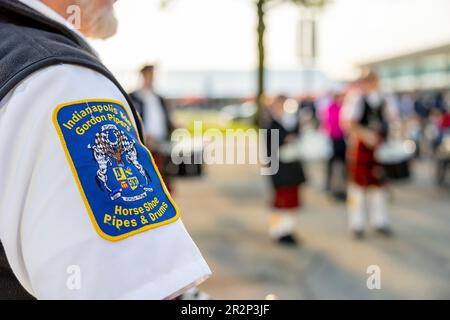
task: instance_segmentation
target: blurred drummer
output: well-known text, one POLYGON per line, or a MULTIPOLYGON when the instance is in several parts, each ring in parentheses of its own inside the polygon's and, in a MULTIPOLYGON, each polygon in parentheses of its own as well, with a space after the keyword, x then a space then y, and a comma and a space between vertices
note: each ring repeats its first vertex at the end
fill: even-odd
POLYGON ((273 188, 273 199, 271 205, 271 213, 269 225, 269 234, 273 240, 283 245, 297 245, 298 241, 294 234, 299 212, 301 206, 300 193, 300 185, 305 182, 305 178, 302 166, 299 160, 294 160, 290 162, 284 162, 277 157, 280 148, 277 151, 277 155, 270 154, 271 150, 271 140, 270 136, 274 131, 278 131, 279 135, 279 148, 286 144, 295 142, 299 135, 300 130, 298 113, 290 113, 285 111, 287 98, 284 96, 278 96, 269 108, 270 118, 267 128, 268 136, 266 140, 267 144, 267 151, 274 161, 279 161, 279 169, 277 173, 271 176, 271 184, 273 188))
POLYGON ((347 158, 349 175, 348 202, 349 226, 357 239, 363 238, 366 223, 367 209, 370 216, 370 222, 378 233, 389 237, 392 233, 389 226, 387 202, 386 182, 384 178, 383 168, 375 159, 375 150, 387 139, 388 129, 388 123, 395 117, 396 111, 395 106, 391 100, 380 93, 379 88, 379 81, 377 75, 371 71, 366 71, 360 80, 358 86, 349 93, 344 102, 342 119, 344 126, 347 130, 349 135, 347 158))

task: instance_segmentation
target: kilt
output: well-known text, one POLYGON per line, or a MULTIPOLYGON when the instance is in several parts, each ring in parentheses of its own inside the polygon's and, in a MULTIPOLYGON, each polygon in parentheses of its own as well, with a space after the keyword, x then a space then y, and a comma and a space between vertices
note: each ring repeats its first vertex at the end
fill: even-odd
POLYGON ((348 170, 350 181, 362 187, 374 186, 379 187, 383 186, 385 182, 383 166, 375 160, 374 149, 366 147, 362 141, 358 140, 351 146, 349 148, 347 156, 348 170))
POLYGON ((299 185, 294 185, 292 186, 286 186, 276 187, 274 192, 274 196, 273 207, 277 209, 292 209, 299 208, 301 203, 300 204, 299 185))

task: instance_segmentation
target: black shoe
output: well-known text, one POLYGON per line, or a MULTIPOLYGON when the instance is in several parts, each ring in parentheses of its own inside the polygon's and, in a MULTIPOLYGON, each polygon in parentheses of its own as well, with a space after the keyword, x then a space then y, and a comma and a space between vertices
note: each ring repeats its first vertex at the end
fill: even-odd
POLYGON ((379 235, 386 237, 393 237, 394 235, 393 230, 388 227, 380 227, 382 228, 377 228, 376 231, 379 235))
POLYGON ((363 230, 356 230, 354 231, 353 232, 353 236, 356 240, 360 240, 364 239, 365 235, 365 234, 363 230))
POLYGON ((346 192, 335 192, 334 191, 333 196, 336 201, 345 202, 347 200, 347 196, 346 192))
POLYGON ((298 241, 295 237, 294 235, 290 234, 286 235, 285 235, 275 240, 279 243, 279 244, 287 246, 298 246, 299 242, 298 241))

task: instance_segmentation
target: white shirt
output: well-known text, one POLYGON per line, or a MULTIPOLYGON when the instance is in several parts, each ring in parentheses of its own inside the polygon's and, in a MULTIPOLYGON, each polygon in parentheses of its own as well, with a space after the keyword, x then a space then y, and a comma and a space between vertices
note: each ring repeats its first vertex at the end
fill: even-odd
MULTIPOLYGON (((355 90, 347 95, 343 103, 342 116, 342 121, 359 121, 363 115, 363 102, 364 94, 359 90, 355 90)), ((398 108, 396 104, 394 99, 390 96, 383 96, 380 92, 374 91, 367 95, 367 100, 371 106, 377 106, 381 105, 382 100, 385 99, 386 106, 384 110, 385 115, 389 121, 394 121, 398 116, 398 108)))
POLYGON ((144 130, 147 135, 149 135, 158 141, 162 141, 167 140, 168 136, 167 135, 168 130, 165 115, 163 108, 164 108, 158 96, 151 90, 147 90, 141 89, 138 93, 144 104, 144 120, 143 118, 144 126, 144 130))
POLYGON ((97 234, 91 221, 60 141, 52 121, 52 115, 57 105, 78 100, 103 98, 119 101, 130 111, 126 99, 114 84, 102 75, 89 69, 71 65, 56 65, 36 72, 17 85, 0 103, 0 219, 0 238, 6 252, 8 260, 17 278, 28 292, 39 299, 162 299, 175 296, 210 275, 210 270, 180 219, 164 226, 142 232, 116 242, 105 240, 97 234))

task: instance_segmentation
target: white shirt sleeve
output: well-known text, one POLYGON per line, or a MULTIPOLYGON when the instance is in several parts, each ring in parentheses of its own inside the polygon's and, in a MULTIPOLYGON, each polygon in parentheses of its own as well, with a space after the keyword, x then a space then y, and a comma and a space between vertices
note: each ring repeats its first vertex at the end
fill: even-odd
POLYGON ((52 113, 58 105, 84 99, 110 99, 122 102, 125 107, 129 107, 124 97, 114 84, 102 75, 89 69, 68 65, 60 65, 44 69, 27 78, 0 102, 0 182, 0 237, 12 268, 21 283, 31 294, 40 299, 163 299, 173 295, 185 288, 193 285, 210 275, 210 270, 180 219, 167 225, 146 231, 116 242, 105 240, 97 234, 90 219, 77 186, 52 120, 52 113))
POLYGON ((362 95, 358 92, 353 92, 348 94, 344 100, 343 104, 342 115, 342 120, 345 121, 357 121, 361 118, 362 114, 362 95))

